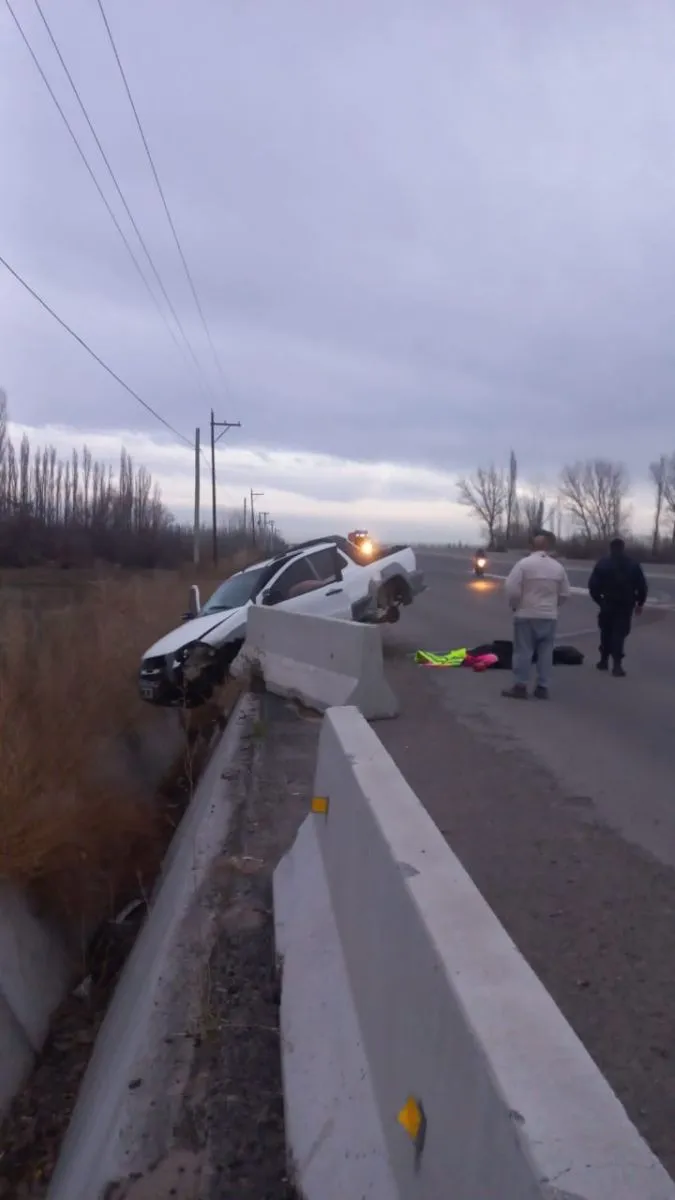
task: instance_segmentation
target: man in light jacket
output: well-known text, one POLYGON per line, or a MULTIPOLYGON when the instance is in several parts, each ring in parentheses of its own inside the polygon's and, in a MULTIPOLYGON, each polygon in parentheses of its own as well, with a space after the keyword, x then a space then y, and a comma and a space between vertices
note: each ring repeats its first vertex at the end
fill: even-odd
POLYGON ((515 679, 513 686, 502 693, 505 697, 516 699, 527 699, 533 660, 536 654, 537 683, 534 694, 537 699, 548 699, 555 636, 559 606, 570 596, 570 586, 566 571, 560 562, 551 556, 555 540, 552 534, 542 532, 533 539, 533 552, 515 565, 504 583, 508 601, 514 613, 513 671, 515 679))

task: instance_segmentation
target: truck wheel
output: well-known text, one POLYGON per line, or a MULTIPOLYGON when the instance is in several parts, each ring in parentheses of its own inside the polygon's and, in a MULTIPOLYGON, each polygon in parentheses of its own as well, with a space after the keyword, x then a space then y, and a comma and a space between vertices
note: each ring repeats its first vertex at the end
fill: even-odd
POLYGON ((409 589, 404 581, 399 576, 386 582, 380 591, 378 597, 378 608, 383 615, 379 615, 379 623, 394 623, 399 620, 401 606, 410 603, 409 589))

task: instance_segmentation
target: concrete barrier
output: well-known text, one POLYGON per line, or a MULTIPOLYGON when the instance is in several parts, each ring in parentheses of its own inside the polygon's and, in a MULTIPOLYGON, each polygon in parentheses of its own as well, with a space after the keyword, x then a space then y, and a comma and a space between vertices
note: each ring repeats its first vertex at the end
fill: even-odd
POLYGON ((323 720, 313 807, 275 877, 275 920, 282 971, 281 1025, 288 1141, 299 1187, 306 1200, 333 1200, 365 1195, 371 1200, 626 1200, 675 1200, 675 1185, 644 1143, 587 1052, 493 914, 372 731, 353 708, 333 708, 323 720))
POLYGON ((351 621, 283 611, 279 609, 253 606, 249 610, 246 641, 242 660, 257 663, 269 692, 298 699, 308 706, 322 711, 332 706, 355 705, 366 719, 390 718, 398 714, 398 703, 385 677, 380 629, 376 626, 359 624, 351 621))
POLYGON ((35 914, 25 893, 7 881, 0 881, 0 1118, 4 1114, 32 1068, 35 1056, 42 1047, 48 1031, 51 1015, 65 995, 71 975, 72 965, 64 943, 58 932, 35 914))

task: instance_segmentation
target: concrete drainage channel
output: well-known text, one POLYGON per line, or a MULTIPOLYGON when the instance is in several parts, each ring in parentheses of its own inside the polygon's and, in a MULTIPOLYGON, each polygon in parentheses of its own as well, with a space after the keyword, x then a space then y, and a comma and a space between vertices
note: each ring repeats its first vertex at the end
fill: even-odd
MULTIPOLYGON (((293 1200, 296 1194, 287 1175, 279 1040, 279 983, 276 968, 272 906, 272 870, 291 843, 307 807, 307 779, 293 782, 297 771, 281 733, 272 738, 265 711, 272 699, 245 692, 205 770, 169 852, 149 914, 130 955, 98 1037, 48 1194, 49 1200, 149 1200, 170 1197, 187 1200, 234 1196, 239 1200, 293 1200)), ((313 751, 303 757, 305 775, 313 766, 313 751)))
POLYGON ((195 776, 209 751, 204 729, 187 744, 176 713, 156 713, 138 731, 96 751, 94 767, 123 786, 128 781, 144 788, 157 816, 154 841, 138 863, 138 874, 130 874, 131 888, 110 915, 94 923, 82 915, 51 917, 40 908, 40 893, 30 894, 7 882, 0 883, 0 1197, 44 1197, 93 1046, 121 970, 148 911, 154 877, 163 852, 189 804, 195 776))

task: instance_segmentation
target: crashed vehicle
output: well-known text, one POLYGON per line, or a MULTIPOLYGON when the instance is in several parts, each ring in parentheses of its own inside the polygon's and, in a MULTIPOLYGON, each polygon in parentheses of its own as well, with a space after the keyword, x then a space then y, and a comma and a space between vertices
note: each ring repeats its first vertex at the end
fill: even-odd
POLYGON ((278 606, 284 610, 367 623, 393 623, 399 619, 401 608, 409 605, 425 588, 423 575, 417 568, 414 552, 409 546, 375 547, 367 560, 348 538, 336 535, 308 541, 236 573, 221 584, 202 607, 197 589, 193 588, 193 611, 185 614, 183 623, 151 646, 142 657, 139 674, 139 693, 146 702, 159 706, 195 708, 209 699, 215 687, 222 682, 245 640, 248 608, 252 605, 278 606))

